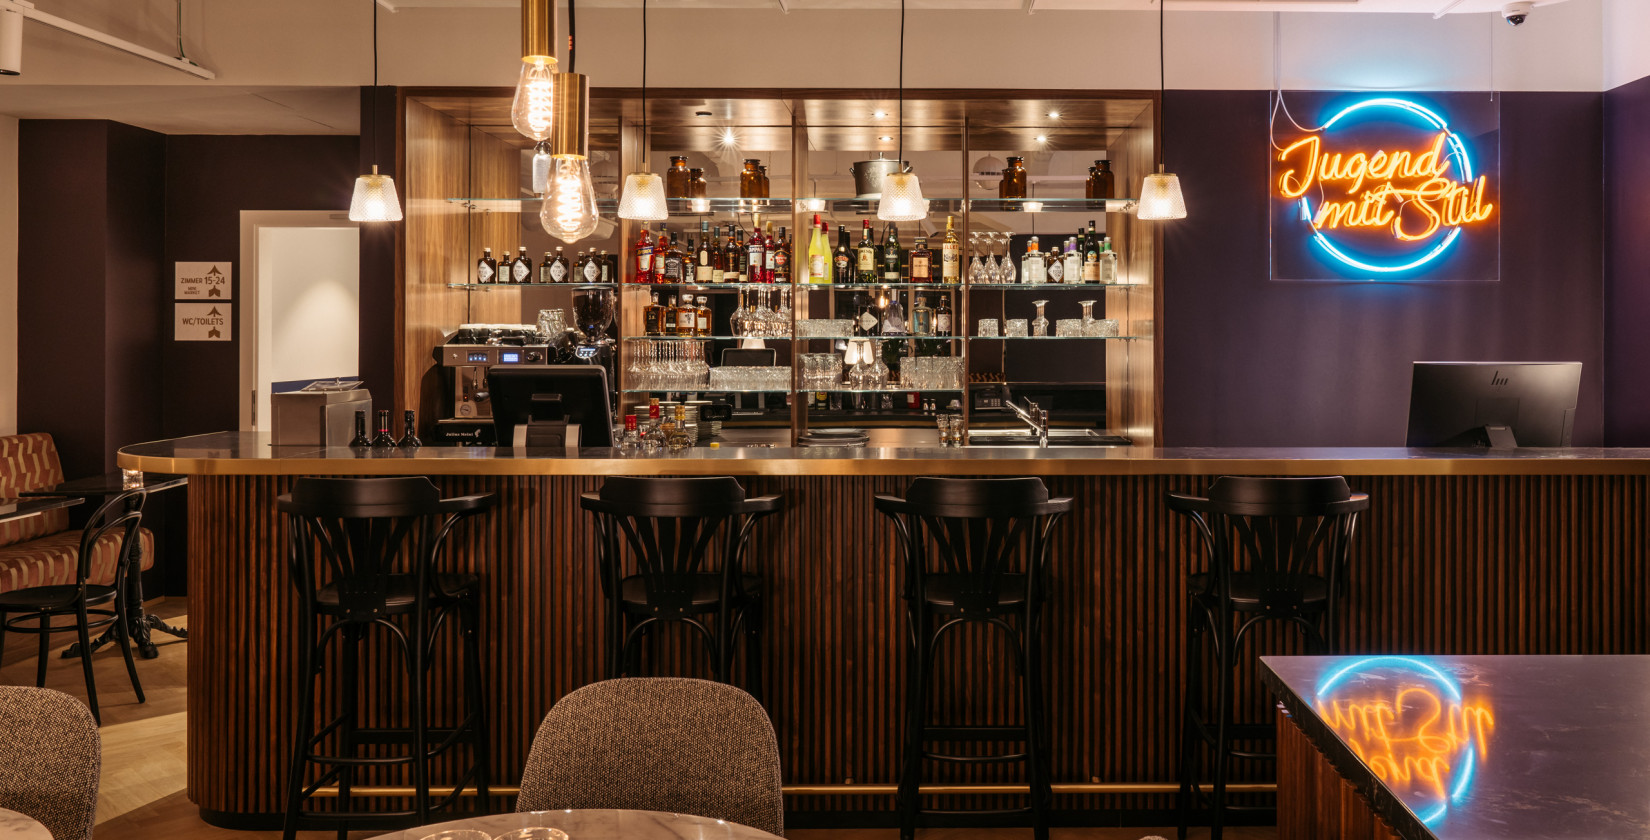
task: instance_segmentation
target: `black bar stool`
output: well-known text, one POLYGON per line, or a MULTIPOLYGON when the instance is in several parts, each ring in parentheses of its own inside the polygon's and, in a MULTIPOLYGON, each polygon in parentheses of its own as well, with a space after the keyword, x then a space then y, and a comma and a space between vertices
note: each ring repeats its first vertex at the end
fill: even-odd
POLYGON ((472 783, 484 808, 488 795, 486 730, 477 635, 479 582, 475 575, 439 573, 437 565, 444 543, 459 520, 493 506, 492 494, 444 498, 427 477, 371 479, 302 478, 276 504, 288 518, 291 574, 299 592, 301 666, 306 687, 298 700, 298 717, 289 772, 284 834, 288 840, 300 829, 335 828, 341 840, 349 829, 396 829, 428 824, 431 810, 449 808, 472 783), (408 723, 405 727, 361 727, 359 709, 364 699, 382 706, 385 697, 363 697, 359 683, 360 647, 375 637, 388 637, 404 669, 403 695, 408 723), (464 647, 464 717, 449 727, 429 727, 427 685, 434 648, 449 614, 456 612, 464 647), (415 790, 410 811, 355 811, 351 790, 359 770, 409 766, 415 790), (445 799, 432 806, 428 763, 461 742, 470 745, 473 761, 445 799), (330 642, 340 641, 338 690, 344 707, 321 727, 315 727, 316 687, 330 642), (303 806, 317 790, 331 782, 338 785, 335 811, 304 811, 303 806), (311 764, 319 770, 317 780, 304 784, 311 764))
POLYGON ((1274 723, 1241 723, 1235 720, 1233 698, 1236 669, 1254 659, 1240 655, 1246 634, 1264 622, 1288 622, 1303 634, 1310 654, 1334 654, 1338 637, 1337 602, 1346 595, 1348 558, 1358 515, 1369 508, 1368 494, 1352 493, 1343 477, 1269 478, 1223 476, 1214 480, 1205 497, 1169 493, 1168 507, 1192 519, 1208 554, 1208 570, 1189 577, 1186 693, 1183 701, 1180 767, 1179 836, 1184 840, 1195 805, 1207 801, 1212 840, 1219 840, 1228 810, 1255 810, 1254 806, 1229 806, 1225 800, 1232 759, 1274 759, 1275 753, 1234 749, 1234 742, 1275 740, 1274 723), (1208 635, 1216 673, 1212 712, 1204 695, 1204 634, 1208 635), (1210 793, 1204 796, 1202 764, 1206 753, 1212 753, 1210 793))
POLYGON ((1030 789, 1029 808, 1008 813, 1031 812, 1037 839, 1047 840, 1052 799, 1048 732, 1042 682, 1041 613, 1047 599, 1049 535, 1055 523, 1074 506, 1070 498, 1049 498, 1046 486, 1037 478, 981 479, 917 478, 909 485, 905 498, 877 495, 874 507, 893 521, 901 549, 908 628, 905 743, 897 797, 902 839, 913 839, 921 813, 947 813, 921 809, 920 788, 924 759, 953 763, 1025 762, 1030 789), (946 633, 971 622, 981 622, 1008 634, 1020 676, 1025 722, 1017 726, 937 726, 929 724, 929 700, 936 652, 946 633), (976 756, 929 752, 925 747, 929 741, 1024 742, 1023 752, 976 756))
POLYGON ((140 524, 147 493, 140 488, 107 498, 82 529, 76 556, 76 583, 24 588, 0 595, 0 653, 4 647, 4 634, 10 632, 38 635, 37 686, 45 686, 50 635, 75 631, 87 694, 87 703, 97 723, 102 724, 91 658, 93 650, 90 631, 111 626, 116 644, 120 647, 138 703, 146 702, 133 657, 126 597, 127 575, 139 567, 134 557, 141 551, 140 524), (91 568, 100 541, 110 533, 118 536, 114 576, 109 586, 89 583, 91 568), (52 618, 73 616, 75 624, 53 626, 52 618))
POLYGON ((760 577, 743 569, 743 558, 756 522, 782 508, 780 495, 747 498, 743 487, 732 477, 659 478, 609 477, 599 492, 582 494, 581 507, 595 514, 598 526, 600 580, 609 605, 607 620, 607 677, 639 674, 641 638, 663 622, 680 622, 694 629, 704 640, 717 681, 730 682, 734 649, 741 633, 746 637, 746 690, 760 698, 760 659, 757 639, 762 619, 760 577), (714 614, 714 625, 706 626, 706 619, 714 614))

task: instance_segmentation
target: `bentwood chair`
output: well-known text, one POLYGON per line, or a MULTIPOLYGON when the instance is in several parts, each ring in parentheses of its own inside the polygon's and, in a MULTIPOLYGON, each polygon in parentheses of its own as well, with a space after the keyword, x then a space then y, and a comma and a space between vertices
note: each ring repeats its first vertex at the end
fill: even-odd
POLYGON ((744 560, 755 523, 781 509, 781 496, 747 497, 743 487, 731 477, 658 478, 610 477, 598 493, 583 493, 580 506, 596 515, 599 538, 599 571, 603 593, 607 600, 607 676, 640 675, 641 643, 643 636, 669 622, 685 625, 701 638, 709 655, 715 680, 729 682, 735 645, 741 635, 745 636, 746 660, 745 687, 755 694, 760 690, 760 652, 758 638, 762 617, 760 577, 743 569, 744 560))
POLYGON ((131 553, 140 550, 141 514, 148 494, 140 488, 108 498, 89 519, 81 532, 76 559, 76 583, 31 587, 0 594, 0 652, 3 652, 5 632, 36 635, 39 641, 36 675, 36 686, 45 686, 50 636, 61 633, 77 633, 88 704, 94 719, 102 723, 92 663, 91 631, 111 626, 139 704, 146 700, 134 662, 125 588, 129 571, 137 565, 131 553), (118 537, 117 557, 110 586, 89 583, 100 540, 109 534, 118 537), (56 618, 73 618, 73 624, 53 623, 56 618))
POLYGON ((289 768, 284 833, 288 840, 301 828, 361 829, 386 830, 428 824, 433 810, 450 809, 472 785, 483 804, 489 799, 486 726, 478 636, 479 578, 440 571, 443 547, 458 522, 492 507, 492 494, 444 498, 428 477, 369 479, 300 478, 276 505, 287 516, 290 572, 298 592, 301 690, 289 768), (446 621, 455 613, 463 645, 463 714, 443 727, 431 725, 431 670, 446 621), (361 650, 376 639, 396 655, 402 681, 390 697, 369 694, 361 688, 361 650), (412 777, 411 808, 362 810, 352 789, 359 782, 381 783, 397 770, 412 777), (469 748, 471 761, 460 769, 448 795, 432 803, 430 765, 461 743, 469 748), (336 688, 317 692, 330 647, 338 646, 336 688), (338 792, 331 810, 304 809, 318 789, 336 783, 338 792), (317 727, 315 709, 335 694, 341 707, 317 727))
POLYGON ((523 775, 516 809, 523 812, 568 809, 634 809, 686 814, 730 821, 783 836, 783 802, 779 753, 774 730, 762 706, 750 694, 730 685, 687 678, 624 678, 598 682, 576 690, 556 702, 536 733, 523 775))
POLYGON ((1196 804, 1207 803, 1212 840, 1219 840, 1228 811, 1262 809, 1228 804, 1225 797, 1233 759, 1275 760, 1272 752, 1234 746, 1276 739, 1273 722, 1239 722, 1234 709, 1234 687, 1239 670, 1259 657, 1242 655, 1246 638, 1264 623, 1285 622, 1303 634, 1307 654, 1335 654, 1338 637, 1338 601, 1345 597, 1351 544, 1359 514, 1369 508, 1368 494, 1352 493, 1343 477, 1271 478, 1217 477, 1204 496, 1168 493, 1168 507, 1192 519, 1208 558, 1207 571, 1191 575, 1189 583, 1189 625, 1186 641, 1186 691, 1183 702, 1180 766, 1179 835, 1184 840, 1196 804), (1202 672, 1212 664, 1216 674, 1211 698, 1202 672))
POLYGON ((43 824, 55 840, 92 840, 101 768, 101 745, 97 722, 85 705, 69 695, 45 688, 0 686, 0 808, 22 813, 43 824))
POLYGON ((1074 507, 1071 498, 1052 498, 1039 478, 973 479, 917 478, 908 487, 905 498, 877 495, 874 508, 893 520, 901 553, 908 627, 905 696, 907 716, 897 799, 902 840, 913 838, 923 811, 920 790, 924 760, 960 765, 1006 762, 1024 762, 1030 789, 1028 808, 1038 840, 1047 840, 1052 799, 1047 712, 1043 692, 1042 618, 1051 585, 1048 571, 1050 535, 1055 524, 1074 507), (935 725, 930 721, 934 671, 940 646, 948 634, 970 624, 982 624, 1006 637, 1014 659, 1024 723, 1008 725, 935 725), (990 754, 937 752, 928 749, 931 742, 1024 743, 1023 750, 990 754))

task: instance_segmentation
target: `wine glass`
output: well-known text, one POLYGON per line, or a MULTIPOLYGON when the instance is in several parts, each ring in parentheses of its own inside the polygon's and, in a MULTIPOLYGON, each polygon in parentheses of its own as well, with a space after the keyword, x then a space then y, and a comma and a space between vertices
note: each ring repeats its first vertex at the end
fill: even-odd
POLYGON ((1002 282, 1001 267, 998 261, 995 242, 996 234, 987 232, 986 237, 987 256, 985 267, 984 282, 988 284, 998 284, 1002 282))
POLYGON ((1006 231, 1001 234, 1004 241, 1004 253, 1000 270, 1000 282, 1006 284, 1013 284, 1017 282, 1017 273, 1012 256, 1012 231, 1006 231))

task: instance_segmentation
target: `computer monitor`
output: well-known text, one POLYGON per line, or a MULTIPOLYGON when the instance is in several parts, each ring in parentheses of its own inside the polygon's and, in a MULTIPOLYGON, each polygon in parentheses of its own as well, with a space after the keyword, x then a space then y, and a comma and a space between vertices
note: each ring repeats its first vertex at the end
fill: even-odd
POLYGON ((555 447, 569 444, 564 437, 567 424, 579 425, 578 445, 582 447, 612 447, 612 412, 605 368, 593 365, 523 366, 492 366, 487 375, 498 447, 513 447, 517 426, 529 426, 528 447, 555 447))
POLYGON ((1570 447, 1582 367, 1580 362, 1414 362, 1406 445, 1410 447, 1456 446, 1525 447, 1570 447))

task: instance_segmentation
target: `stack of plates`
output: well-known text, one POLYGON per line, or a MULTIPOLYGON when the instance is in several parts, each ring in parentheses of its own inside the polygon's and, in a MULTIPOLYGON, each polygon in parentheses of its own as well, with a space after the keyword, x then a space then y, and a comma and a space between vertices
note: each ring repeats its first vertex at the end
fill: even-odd
POLYGON ((864 429, 841 428, 827 428, 823 429, 812 429, 797 439, 800 447, 863 447, 868 445, 869 439, 868 433, 864 429))

